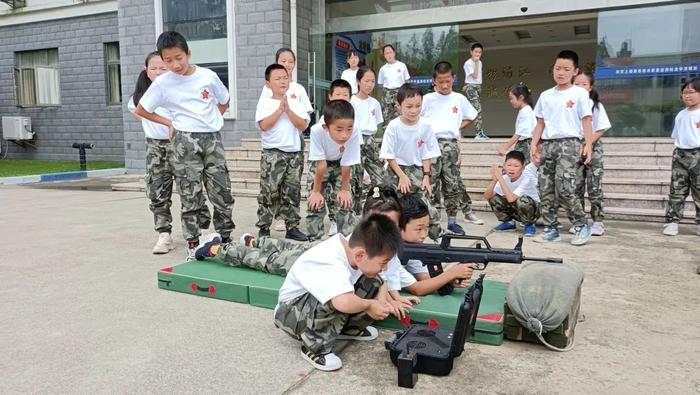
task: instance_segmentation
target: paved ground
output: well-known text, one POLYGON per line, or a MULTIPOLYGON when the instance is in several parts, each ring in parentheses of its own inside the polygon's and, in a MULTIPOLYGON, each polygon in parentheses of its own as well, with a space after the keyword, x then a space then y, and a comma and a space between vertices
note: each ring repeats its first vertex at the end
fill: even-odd
MULTIPOLYGON (((391 332, 382 330, 379 341, 349 345, 341 354, 345 367, 336 373, 313 372, 299 356, 298 345, 271 325, 271 311, 244 305, 158 290, 155 271, 183 260, 185 252, 183 243, 169 255, 155 256, 149 253, 155 238, 145 196, 140 193, 106 191, 106 184, 90 180, 56 185, 0 187, 0 239, 2 243, 0 305, 3 321, 0 327, 0 387, 4 393, 117 393, 385 393, 404 392, 396 386, 396 373, 382 345, 391 332)), ((526 241, 525 249, 529 255, 561 256, 585 269, 582 310, 586 320, 577 326, 577 347, 570 353, 554 353, 537 345, 508 342, 499 347, 468 344, 450 376, 443 378, 420 376, 416 392, 456 392, 518 394, 579 393, 700 393, 700 276, 695 274, 700 246, 691 226, 681 227, 682 235, 674 238, 661 237, 659 224, 609 222, 607 235, 579 249, 564 243, 542 246, 526 241)), ((238 199, 234 210, 240 232, 254 230, 255 200, 238 199)), ((518 266, 494 263, 487 270, 489 278, 511 279, 518 266)), ((488 236, 493 245, 510 246, 516 241, 513 233, 488 236)), ((496 220, 486 214, 487 226, 468 226, 470 233, 486 234, 496 220)), ((174 235, 182 240, 177 220, 174 235)))

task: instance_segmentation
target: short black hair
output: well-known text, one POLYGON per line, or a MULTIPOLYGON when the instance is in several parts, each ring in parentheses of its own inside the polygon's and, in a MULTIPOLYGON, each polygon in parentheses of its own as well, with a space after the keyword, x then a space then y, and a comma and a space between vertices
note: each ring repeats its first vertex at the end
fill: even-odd
POLYGON ((350 84, 350 83, 343 79, 337 79, 333 81, 332 81, 330 85, 328 96, 332 96, 336 88, 337 89, 342 89, 344 88, 348 90, 349 95, 352 95, 352 88, 350 84))
POLYGON ((324 121, 327 125, 331 125, 336 121, 342 119, 354 119, 354 109, 351 103, 345 100, 333 100, 328 102, 325 106, 324 111, 324 121))
POLYGON ((286 52, 287 52, 291 53, 293 57, 295 62, 296 62, 296 56, 292 49, 285 47, 281 47, 283 48, 278 49, 275 55, 275 62, 278 62, 279 60, 280 55, 286 52))
POLYGON ((392 256, 399 253, 402 245, 401 238, 399 230, 391 219, 382 214, 374 214, 360 220, 350 236, 349 243, 349 247, 363 247, 366 251, 369 258, 381 256, 392 256))
POLYGON ((288 72, 287 71, 285 67, 279 64, 275 63, 268 66, 265 71, 265 80, 269 82, 271 74, 274 70, 284 70, 286 74, 288 72))
POLYGON ((681 90, 681 94, 688 86, 690 86, 696 91, 700 91, 700 77, 696 77, 685 81, 682 85, 681 90))
POLYGON ((387 44, 382 47, 382 54, 383 54, 386 48, 391 48, 395 53, 396 51, 393 45, 391 44, 387 44))
POLYGON ((372 186, 369 190, 363 208, 363 215, 367 215, 369 212, 373 211, 381 213, 395 212, 399 213, 399 218, 401 215, 401 208, 398 196, 393 188, 389 186, 372 186))
POLYGON ((396 97, 396 101, 400 104, 406 99, 413 97, 418 96, 422 98, 422 92, 416 85, 409 83, 404 83, 399 89, 396 97))
POLYGON ((572 61, 574 65, 575 69, 579 67, 579 58, 578 54, 574 51, 570 50, 564 50, 560 52, 559 52, 556 58, 557 59, 567 59, 572 61))
POLYGON ((445 61, 442 61, 435 64, 433 71, 433 78, 435 78, 440 74, 445 74, 449 73, 454 76, 454 72, 452 66, 449 62, 445 61))
POLYGON ((511 151, 506 154, 504 162, 509 160, 510 159, 514 159, 518 161, 522 164, 524 165, 525 163, 525 157, 523 153, 519 151, 515 150, 511 151))
POLYGON ((166 31, 161 33, 157 40, 157 44, 156 45, 158 53, 162 56, 162 50, 170 48, 178 48, 182 49, 185 53, 189 53, 189 48, 185 37, 181 34, 175 31, 166 31))
POLYGON ((426 204, 421 199, 419 195, 415 194, 406 194, 399 199, 400 206, 402 211, 399 224, 400 229, 405 229, 406 225, 412 220, 422 218, 429 215, 429 210, 426 204))
POLYGON ((472 51, 477 48, 479 48, 483 50, 483 47, 481 43, 475 42, 477 43, 472 44, 471 48, 470 50, 472 51))
POLYGON ((357 81, 360 81, 366 73, 371 72, 376 78, 376 74, 375 73, 370 66, 364 65, 366 66, 360 66, 358 70, 356 76, 357 81))

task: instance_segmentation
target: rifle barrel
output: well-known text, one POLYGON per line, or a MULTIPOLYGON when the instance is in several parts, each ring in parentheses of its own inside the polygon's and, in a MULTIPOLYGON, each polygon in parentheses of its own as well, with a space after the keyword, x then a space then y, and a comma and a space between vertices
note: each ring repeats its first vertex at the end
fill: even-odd
POLYGON ((524 257, 523 256, 522 261, 537 261, 541 262, 558 263, 563 263, 563 259, 561 258, 550 258, 530 257, 524 257))

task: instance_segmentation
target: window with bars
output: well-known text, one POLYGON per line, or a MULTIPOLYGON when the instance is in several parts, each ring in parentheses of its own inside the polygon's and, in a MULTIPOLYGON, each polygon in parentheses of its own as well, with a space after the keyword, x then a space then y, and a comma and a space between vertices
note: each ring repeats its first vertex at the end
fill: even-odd
POLYGON ((106 78, 105 79, 106 83, 107 103, 109 105, 116 105, 121 104, 122 100, 120 69, 120 63, 119 42, 104 43, 106 78))
POLYGON ((58 60, 58 48, 15 52, 15 65, 13 69, 13 73, 15 89, 15 97, 16 105, 22 107, 55 106, 60 105, 60 90, 58 60))

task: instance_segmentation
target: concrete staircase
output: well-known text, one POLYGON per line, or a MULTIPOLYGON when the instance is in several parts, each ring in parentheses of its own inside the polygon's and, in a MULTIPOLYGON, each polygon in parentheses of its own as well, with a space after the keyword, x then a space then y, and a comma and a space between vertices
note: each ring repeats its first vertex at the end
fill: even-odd
MULTIPOLYGON (((671 139, 623 138, 606 138, 605 143, 605 171, 604 182, 606 218, 611 219, 663 222, 665 206, 669 189, 671 160, 673 145, 671 139)), ((482 195, 490 180, 489 171, 491 164, 502 162, 503 158, 494 154, 505 139, 494 139, 484 141, 465 140, 462 144, 462 177, 477 210, 490 210, 482 195)), ((240 147, 228 148, 226 154, 234 194, 240 196, 257 196, 259 192, 259 175, 260 143, 258 139, 242 139, 240 147)), ((687 199, 685 207, 685 221, 694 218, 694 206, 691 199, 687 199)), ((306 171, 302 183, 302 194, 306 196, 306 171)))

